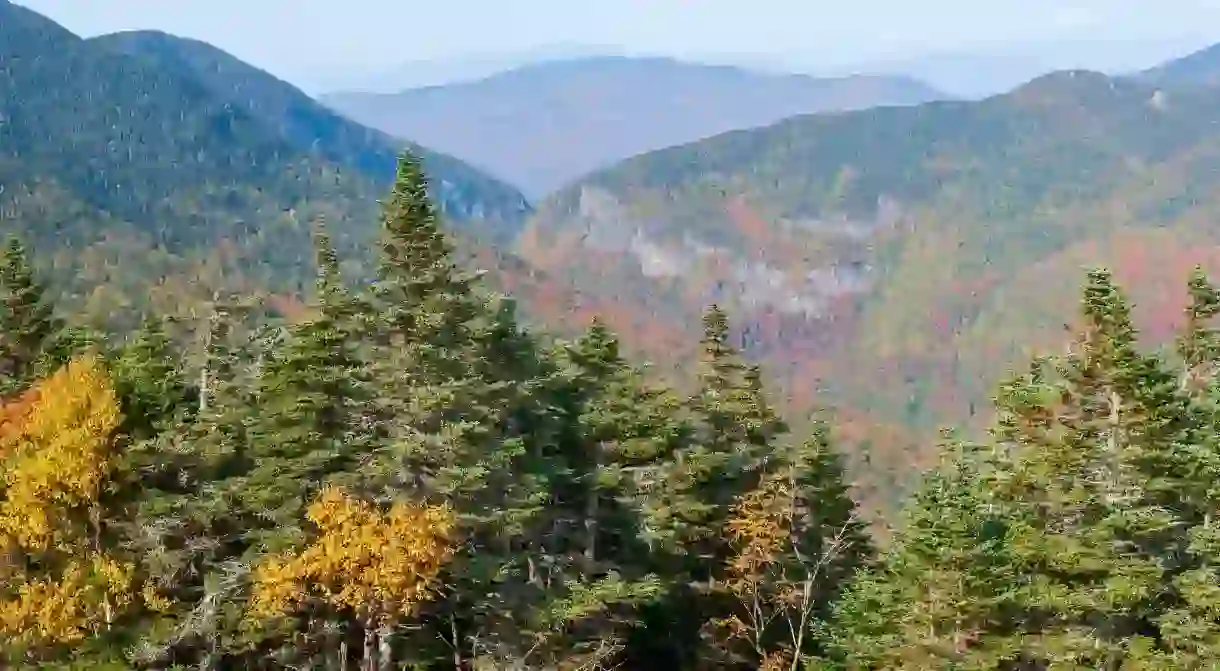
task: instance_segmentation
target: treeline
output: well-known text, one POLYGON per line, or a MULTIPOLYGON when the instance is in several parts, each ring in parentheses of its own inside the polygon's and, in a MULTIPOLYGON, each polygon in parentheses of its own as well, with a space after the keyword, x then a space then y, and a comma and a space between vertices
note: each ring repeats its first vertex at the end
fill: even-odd
POLYGON ((759 373, 731 346, 727 315, 713 306, 705 316, 696 391, 688 396, 660 386, 621 357, 615 336, 598 322, 573 342, 542 340, 520 327, 510 300, 488 294, 454 263, 417 162, 406 156, 384 207, 380 260, 374 282, 354 288, 342 278, 325 230, 317 231, 317 289, 305 317, 289 325, 246 318, 219 300, 208 317, 198 362, 154 318, 122 342, 103 341, 58 321, 19 244, 11 243, 0 264, 0 641, 7 668, 88 669, 564 670, 605 669, 1205 669, 1220 657, 1220 384, 1220 333, 1208 324, 1220 309, 1220 295, 1199 272, 1190 282, 1191 304, 1175 353, 1139 351, 1125 300, 1106 272, 1092 272, 1084 294, 1080 335, 1063 355, 1041 359, 1001 388, 991 438, 978 444, 946 436, 944 466, 926 477, 882 554, 859 518, 825 424, 797 436, 774 410, 759 373))

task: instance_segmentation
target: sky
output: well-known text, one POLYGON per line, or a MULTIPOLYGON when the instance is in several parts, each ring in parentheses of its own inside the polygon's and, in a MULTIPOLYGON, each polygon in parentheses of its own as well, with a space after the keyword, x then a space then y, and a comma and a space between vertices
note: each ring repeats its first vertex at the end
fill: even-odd
POLYGON ((704 54, 737 54, 823 62, 832 67, 854 62, 975 48, 981 45, 1085 38, 1121 41, 1198 35, 1201 26, 1214 26, 1220 42, 1220 0, 824 0, 384 0, 15 0, 86 36, 128 29, 155 29, 204 40, 306 88, 316 88, 350 73, 387 71, 402 63, 525 50, 558 43, 606 45, 628 52, 694 57, 704 54))

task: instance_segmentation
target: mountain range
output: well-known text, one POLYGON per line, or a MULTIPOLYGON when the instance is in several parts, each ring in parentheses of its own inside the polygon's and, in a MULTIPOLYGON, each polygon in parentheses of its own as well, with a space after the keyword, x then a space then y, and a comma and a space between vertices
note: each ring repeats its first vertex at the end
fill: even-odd
MULTIPOLYGON (((544 201, 517 243, 519 254, 543 270, 573 278, 581 289, 655 316, 656 323, 697 332, 699 308, 710 302, 725 303, 740 320, 745 344, 799 395, 868 409, 884 421, 929 428, 966 419, 1006 368, 1028 355, 1018 345, 1056 343, 1076 285, 1088 263, 1110 263, 1123 279, 1140 278, 1137 302, 1150 339, 1164 338, 1176 319, 1179 291, 1191 264, 1220 261, 1217 190, 1220 180, 1220 90, 1208 85, 1220 64, 1220 50, 1209 50, 1131 77, 1112 77, 1089 71, 1059 71, 984 101, 949 101, 789 119, 764 129, 746 130, 639 156, 581 180, 544 201)), ((637 342, 653 341, 646 325, 637 342)))
MULTIPOLYGON (((1133 288, 1146 338, 1163 342, 1178 319, 1184 276, 1194 263, 1220 268, 1220 50, 1210 49, 1122 78, 1083 70, 1056 72, 985 100, 928 100, 936 93, 910 81, 911 104, 869 105, 871 85, 889 91, 895 80, 801 81, 800 86, 836 92, 838 112, 803 114, 643 153, 580 177, 531 206, 521 191, 420 137, 403 140, 345 118, 292 86, 209 45, 156 32, 130 32, 84 40, 37 14, 0 0, 0 212, 5 230, 20 232, 66 299, 65 307, 88 319, 123 322, 150 305, 166 312, 189 312, 221 291, 254 294, 283 312, 308 289, 311 222, 325 219, 358 277, 396 154, 406 147, 421 155, 446 218, 471 262, 488 270, 491 286, 517 296, 529 322, 563 335, 600 315, 663 375, 685 376, 704 307, 714 301, 730 309, 744 350, 767 369, 793 407, 834 406, 862 464, 899 482, 928 454, 910 447, 941 423, 970 422, 1002 371, 1029 356, 1022 346, 1058 343, 1085 265, 1107 262, 1133 288)), ((751 73, 655 62, 652 67, 687 73, 707 91, 731 80, 747 88, 763 81, 751 73)), ((568 148, 589 135, 566 138, 554 156, 571 158, 568 148)), ((503 104, 516 115, 521 98, 513 92, 503 104)), ((640 63, 604 62, 611 73, 640 63)), ((650 108, 642 88, 631 109, 650 108)))
POLYGON ((795 114, 865 108, 881 105, 909 105, 945 97, 923 83, 903 77, 861 76, 821 79, 808 76, 761 73, 735 67, 696 64, 658 57, 601 56, 535 63, 475 81, 409 90, 393 94, 346 92, 323 95, 320 100, 346 116, 396 136, 407 137, 460 158, 520 187, 530 197, 539 198, 585 174, 634 155, 738 129, 766 125, 795 114))

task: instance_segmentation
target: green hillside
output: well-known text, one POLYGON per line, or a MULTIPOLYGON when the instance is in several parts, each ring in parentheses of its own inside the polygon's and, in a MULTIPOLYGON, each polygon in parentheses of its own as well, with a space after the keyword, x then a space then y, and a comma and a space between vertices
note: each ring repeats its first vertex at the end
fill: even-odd
POLYGON ((213 97, 262 121, 266 128, 298 148, 309 150, 338 166, 365 174, 381 189, 388 188, 399 152, 405 147, 423 161, 429 173, 440 210, 457 222, 480 221, 477 232, 493 234, 500 238, 513 235, 530 209, 521 192, 451 157, 387 135, 339 116, 295 87, 207 43, 154 31, 128 31, 89 39, 93 45, 136 56, 161 70, 194 80, 206 87, 213 97))
MULTIPOLYGON (((383 194, 398 146, 384 137, 335 116, 283 82, 205 46, 168 37, 136 41, 158 56, 131 55, 118 38, 82 39, 35 12, 0 0, 0 209, 6 230, 21 233, 42 259, 52 260, 78 307, 101 319, 129 313, 125 308, 163 295, 167 308, 182 309, 187 297, 210 296, 213 289, 292 293, 309 278, 309 223, 319 217, 327 219, 343 252, 367 249, 377 218, 376 200, 383 194)), ((518 192, 454 160, 427 151, 423 157, 437 176, 435 190, 447 206, 449 219, 468 231, 480 233, 518 224, 527 207, 518 192)))
MULTIPOLYGON (((984 399, 996 377, 1026 344, 1036 346, 1061 333, 1063 308, 1086 263, 1112 261, 1121 274, 1162 274, 1181 287, 1187 261, 1205 260, 1220 231, 1212 221, 1220 161, 1219 92, 1200 87, 1165 92, 1141 82, 1077 70, 1046 75, 1009 94, 977 102, 936 102, 914 107, 797 117, 763 129, 736 132, 635 158, 593 176, 545 201, 521 238, 520 252, 545 270, 577 276, 581 288, 610 300, 637 303, 657 321, 676 315, 692 330, 699 306, 716 299, 739 313, 746 343, 806 402, 839 403, 877 413, 884 421, 927 426, 963 418, 984 399), (1155 235, 1166 260, 1153 266, 1137 252, 1155 235)), ((1140 303, 1162 320, 1173 313, 1145 295, 1140 303)))

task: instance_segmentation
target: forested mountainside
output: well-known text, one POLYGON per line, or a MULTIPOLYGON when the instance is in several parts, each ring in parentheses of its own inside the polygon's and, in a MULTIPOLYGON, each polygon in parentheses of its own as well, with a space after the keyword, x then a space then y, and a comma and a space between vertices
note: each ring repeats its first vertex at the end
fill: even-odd
POLYGON ((908 105, 945 97, 921 82, 902 77, 864 76, 833 78, 758 73, 734 67, 693 64, 665 58, 635 58, 608 56, 550 62, 522 67, 475 81, 410 90, 392 94, 347 92, 324 95, 322 101, 357 121, 399 136, 411 138, 469 162, 521 187, 531 198, 540 198, 589 172, 639 153, 696 140, 733 129, 762 126, 796 114, 890 105, 908 105))
POLYGON ((700 307, 715 300, 729 307, 745 331, 745 348, 770 367, 794 396, 868 409, 882 422, 931 427, 973 415, 1006 365, 1022 358, 1024 348, 1051 345, 1062 331, 1071 296, 1063 290, 1087 263, 1110 263, 1120 278, 1131 281, 1151 340, 1163 339, 1179 312, 1177 304, 1159 299, 1166 286, 1179 286, 1191 265, 1216 261, 1220 231, 1215 221, 1220 160, 1219 91, 1204 86, 1168 90, 1080 70, 1046 75, 1008 94, 977 102, 954 101, 797 117, 763 129, 739 131, 629 159, 545 200, 517 244, 520 254, 542 270, 570 277, 585 292, 654 317, 636 333, 624 326, 624 341, 648 346, 652 327, 697 332, 700 307))
POLYGON ((317 153, 332 164, 367 175, 379 189, 389 188, 397 158, 404 148, 421 159, 428 168, 439 207, 453 222, 481 221, 476 233, 495 232, 498 239, 513 236, 530 209, 520 191, 447 155, 437 153, 408 140, 394 138, 340 116, 295 87, 207 43, 152 31, 130 31, 91 38, 90 43, 120 52, 141 57, 162 70, 202 83, 215 99, 245 111, 294 146, 317 153), (493 225, 504 230, 484 231, 493 225))
MULTIPOLYGON (((168 39, 151 40, 153 56, 127 54, 116 39, 83 40, 39 14, 0 0, 0 185, 5 229, 21 232, 65 278, 72 279, 73 307, 100 316, 124 314, 131 303, 159 297, 180 305, 184 298, 210 298, 212 290, 294 291, 308 285, 310 250, 307 222, 321 216, 332 222, 340 250, 365 250, 375 229, 377 198, 389 178, 398 143, 339 118, 272 77, 196 44, 168 39), (113 272, 121 262, 127 272, 113 272)), ((456 226, 471 230, 518 224, 526 209, 520 193, 450 158, 429 153, 424 156, 438 171, 439 194, 456 226)))

